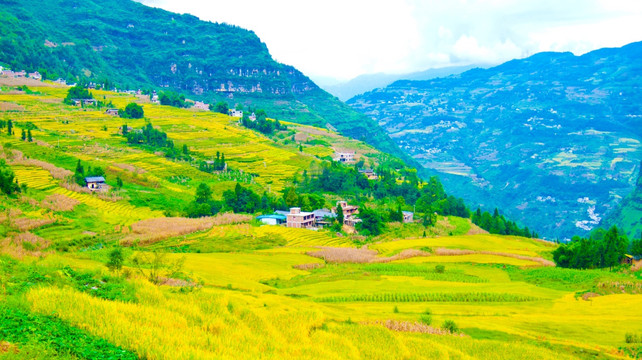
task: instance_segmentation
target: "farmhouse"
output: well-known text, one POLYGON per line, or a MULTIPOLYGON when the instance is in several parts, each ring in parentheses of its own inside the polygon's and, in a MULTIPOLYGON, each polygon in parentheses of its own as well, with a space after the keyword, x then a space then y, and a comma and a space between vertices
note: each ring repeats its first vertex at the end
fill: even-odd
POLYGON ((331 212, 329 209, 318 209, 313 211, 314 216, 315 218, 315 222, 318 227, 322 227, 329 226, 337 216, 336 213, 331 212))
POLYGON ((109 115, 118 116, 119 114, 119 110, 117 109, 107 109, 105 112, 105 114, 109 115))
POLYGON ((256 121, 256 117, 255 113, 253 113, 249 116, 249 120, 252 121, 256 121))
POLYGON ((336 213, 338 207, 341 207, 344 217, 344 224, 348 226, 354 227, 358 223, 363 222, 355 216, 358 212, 358 206, 350 205, 345 201, 338 201, 336 207, 331 210, 336 213))
MULTIPOLYGON (((337 203, 337 207, 341 206, 344 217, 346 217, 351 216, 357 213, 358 213, 358 206, 350 205, 345 201, 338 201, 337 203)), ((332 209, 336 214, 337 209, 336 207, 332 209)))
POLYGON ((33 79, 38 81, 42 80, 42 75, 37 71, 35 72, 29 73, 28 76, 33 79))
POLYGON ((378 179, 378 175, 371 169, 359 169, 359 172, 365 175, 370 180, 376 180, 378 179))
POLYGON ((337 152, 336 156, 333 161, 337 161, 339 162, 348 164, 353 163, 355 162, 355 158, 356 152, 337 152))
POLYGON ((414 213, 412 212, 406 211, 402 211, 403 217, 403 222, 406 223, 412 223, 413 221, 414 213))
POLYGON ((285 224, 287 221, 287 216, 278 214, 273 214, 269 215, 265 215, 257 216, 257 220, 261 221, 263 224, 272 225, 278 225, 285 224))
POLYGON ((243 112, 242 110, 230 109, 229 112, 229 116, 234 117, 238 117, 242 118, 243 116, 243 112))
POLYGON ((87 186, 90 190, 95 191, 101 190, 106 186, 104 177, 100 176, 96 177, 86 177, 85 180, 87 186))
POLYGON ((287 220, 287 227, 300 228, 310 228, 314 226, 315 217, 312 212, 301 212, 301 209, 297 207, 290 208, 290 213, 286 214, 287 220))

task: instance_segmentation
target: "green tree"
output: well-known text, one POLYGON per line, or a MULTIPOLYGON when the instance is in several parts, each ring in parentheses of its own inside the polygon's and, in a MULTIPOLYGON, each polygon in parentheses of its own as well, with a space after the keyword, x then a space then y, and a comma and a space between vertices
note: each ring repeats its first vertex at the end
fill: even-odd
POLYGON ((116 186, 119 190, 120 189, 123 187, 123 180, 119 177, 121 176, 117 176, 116 181, 116 186))
POLYGON ((336 213, 337 211, 337 216, 336 218, 338 223, 342 225, 344 224, 344 214, 341 206, 339 204, 337 207, 336 213))
POLYGON ((110 271, 112 271, 118 274, 122 268, 124 261, 124 257, 122 251, 120 247, 117 247, 109 253, 109 257, 108 261, 106 265, 110 271))
POLYGON ((204 183, 200 183, 197 188, 195 198, 196 203, 203 204, 207 203, 212 200, 211 199, 212 195, 212 191, 208 185, 204 183))
POLYGON ((8 135, 12 135, 13 133, 12 128, 13 130, 13 123, 11 119, 9 119, 7 123, 7 133, 8 135))
POLYGON ((31 129, 28 129, 27 132, 27 138, 28 142, 33 142, 33 138, 32 136, 31 129))
POLYGON ((26 139, 26 134, 25 129, 22 129, 21 132, 21 138, 24 142, 26 139))
POLYGON ((121 117, 132 119, 139 119, 144 117, 144 111, 142 107, 138 104, 133 102, 129 103, 121 113, 121 117))
POLYGON ((212 110, 212 111, 217 112, 223 114, 228 114, 229 110, 229 107, 227 103, 222 101, 220 101, 215 104, 212 110))
POLYGON ((359 218, 363 221, 357 224, 357 229, 365 235, 369 235, 376 236, 380 234, 382 230, 382 222, 381 217, 374 210, 364 207, 359 211, 359 218))
POLYGON ((4 159, 0 159, 0 189, 4 194, 11 195, 20 192, 20 188, 15 180, 15 175, 13 171, 6 163, 4 159))
POLYGON ((617 227, 613 225, 607 232, 604 237, 603 244, 604 244, 603 259, 603 266, 611 268, 614 266, 618 265, 621 260, 624 256, 628 243, 625 235, 620 233, 617 227))

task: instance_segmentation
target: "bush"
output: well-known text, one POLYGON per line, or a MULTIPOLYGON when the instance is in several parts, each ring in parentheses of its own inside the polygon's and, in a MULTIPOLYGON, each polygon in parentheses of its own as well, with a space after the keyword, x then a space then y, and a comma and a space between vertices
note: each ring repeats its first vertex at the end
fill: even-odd
POLYGON ((630 344, 631 343, 642 343, 642 334, 626 333, 625 336, 625 342, 630 344))
POLYGON ((450 320, 445 320, 443 324, 442 323, 442 328, 449 331, 451 333, 458 333, 459 331, 459 329, 457 325, 454 321, 450 320))
POLYGON ((393 313, 399 313, 398 305, 397 307, 395 304, 393 311, 393 313))
POLYGON ((444 273, 445 271, 445 266, 443 265, 436 265, 435 268, 435 272, 440 273, 444 273))
POLYGON ((431 311, 430 309, 426 309, 423 314, 420 315, 420 317, 419 321, 424 324, 427 325, 431 325, 432 321, 432 316, 431 311))

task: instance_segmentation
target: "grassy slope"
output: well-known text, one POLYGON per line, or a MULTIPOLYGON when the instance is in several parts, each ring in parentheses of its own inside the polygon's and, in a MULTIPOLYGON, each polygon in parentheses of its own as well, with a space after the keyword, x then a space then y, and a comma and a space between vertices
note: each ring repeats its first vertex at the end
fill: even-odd
MULTIPOLYGON (((343 264, 305 271, 292 266, 323 262, 304 253, 318 246, 353 247, 352 240, 323 232, 249 225, 225 225, 164 240, 154 245, 161 250, 188 245, 203 253, 168 254, 169 259, 185 258, 185 271, 204 285, 199 291, 183 292, 168 286, 156 287, 134 276, 128 281, 135 289, 136 302, 107 301, 58 283, 66 266, 107 276, 104 264, 111 245, 125 236, 122 229, 141 219, 163 216, 160 210, 170 199, 178 204, 192 198, 193 181, 207 181, 218 193, 232 184, 144 151, 131 151, 113 131, 122 121, 94 112, 68 108, 59 103, 63 89, 43 88, 38 96, 0 94, 0 100, 26 105, 28 112, 3 114, 19 121, 33 121, 39 128, 33 135, 41 144, 28 144, 3 136, 2 142, 31 155, 71 170, 78 158, 107 166, 124 163, 147 171, 130 177, 141 185, 126 181, 125 199, 113 202, 63 189, 46 171, 34 166, 15 166, 20 180, 31 186, 23 201, 1 197, 0 205, 11 218, 2 221, 2 236, 10 241, 3 250, 21 258, 31 282, 18 292, 12 292, 18 280, 2 277, 1 303, 21 304, 36 316, 52 314, 74 328, 145 357, 162 359, 189 358, 347 358, 389 359, 408 358, 553 359, 601 357, 616 353, 628 332, 639 333, 641 296, 626 294, 602 296, 585 301, 575 295, 587 291, 599 291, 598 283, 640 282, 638 277, 599 271, 586 272, 542 267, 538 263, 513 256, 550 257, 551 245, 528 239, 490 235, 465 235, 471 225, 463 219, 439 219, 446 237, 420 238, 421 230, 412 226, 394 227, 369 248, 378 250, 382 256, 425 247, 504 253, 417 257, 378 264, 343 264), (432 325, 439 326, 446 320, 454 320, 468 337, 445 336, 387 330, 376 322, 389 320, 418 322, 427 308, 432 311, 432 325), (55 220, 29 230, 44 240, 40 252, 18 242, 21 231, 14 222, 20 218, 55 220), (60 192, 81 202, 71 211, 50 211, 43 208, 42 199, 60 192), (191 180, 184 184, 170 181, 173 176, 188 176, 191 180), (72 252, 51 252, 61 244, 69 245, 72 252), (274 240, 267 250, 255 245, 266 239, 274 240), (39 268, 48 269, 45 277, 34 276, 39 268), (435 265, 445 265, 445 273, 435 272, 435 265)), ((293 144, 276 143, 240 128, 223 116, 145 105, 146 114, 180 143, 185 139, 198 153, 221 149, 238 168, 261 170, 256 186, 277 186, 280 177, 260 168, 274 154, 288 154, 285 172, 303 168, 316 159, 307 150, 325 151, 321 145, 309 145, 301 155, 293 144), (245 146, 252 156, 232 155, 236 146, 245 146)), ((51 344, 14 344, 26 359, 32 350, 53 351, 51 344)), ((121 106, 130 100, 125 96, 103 93, 121 106)), ((314 129, 308 129, 307 133, 337 142, 314 129)), ((135 252, 127 249, 128 260, 135 252)))

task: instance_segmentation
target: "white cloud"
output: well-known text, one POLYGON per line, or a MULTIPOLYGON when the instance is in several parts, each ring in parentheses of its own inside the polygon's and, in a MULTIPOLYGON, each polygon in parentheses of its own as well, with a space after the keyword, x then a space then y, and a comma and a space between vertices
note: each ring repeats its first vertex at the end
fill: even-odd
POLYGON ((223 1, 219 0, 141 0, 145 3, 178 12, 188 12, 207 20, 230 23, 253 30, 267 45, 276 60, 295 66, 308 75, 347 79, 361 74, 378 72, 401 73, 451 65, 498 63, 512 59, 527 56, 539 51, 570 51, 580 54, 600 47, 619 46, 642 39, 642 2, 627 0, 408 0, 391 1, 381 0, 339 0, 313 1, 279 0, 270 1, 250 0, 223 1))

